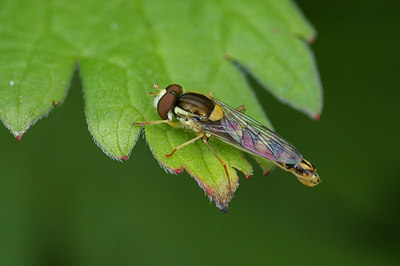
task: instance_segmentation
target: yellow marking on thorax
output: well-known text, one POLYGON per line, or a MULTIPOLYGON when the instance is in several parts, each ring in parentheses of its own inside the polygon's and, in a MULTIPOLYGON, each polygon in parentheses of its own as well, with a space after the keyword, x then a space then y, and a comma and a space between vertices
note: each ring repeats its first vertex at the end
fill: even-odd
POLYGON ((212 121, 213 122, 221 120, 223 116, 223 112, 221 108, 218 104, 216 104, 213 110, 208 118, 208 120, 212 121))

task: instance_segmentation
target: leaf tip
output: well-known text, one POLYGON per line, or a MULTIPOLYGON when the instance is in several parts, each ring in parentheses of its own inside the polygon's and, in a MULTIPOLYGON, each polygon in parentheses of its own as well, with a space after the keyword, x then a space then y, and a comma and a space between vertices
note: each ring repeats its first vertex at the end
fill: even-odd
POLYGON ((314 116, 314 120, 316 121, 320 121, 321 116, 322 115, 318 114, 314 116))
POLYGON ((160 161, 158 161, 161 167, 167 172, 171 174, 173 173, 176 174, 182 174, 183 172, 182 168, 171 168, 166 165, 165 165, 160 161))
POLYGON ((227 199, 217 198, 219 197, 214 197, 214 199, 216 206, 220 211, 224 213, 228 213, 228 209, 230 200, 234 197, 233 193, 229 193, 229 195, 227 199))
POLYGON ((246 175, 245 177, 248 181, 250 179, 251 175, 246 175))
POLYGON ((120 158, 123 162, 124 161, 128 159, 128 157, 129 156, 125 155, 120 158))
POLYGON ((182 169, 180 168, 176 169, 171 169, 174 173, 179 174, 180 174, 182 173, 182 169))
POLYGON ((17 136, 16 137, 18 142, 20 142, 22 138, 23 134, 22 132, 21 134, 20 134, 17 136))
POLYGON ((226 214, 228 213, 228 205, 224 206, 218 206, 217 204, 218 209, 222 212, 226 214))
POLYGON ((311 36, 310 38, 306 39, 308 44, 311 45, 313 45, 314 44, 316 39, 315 36, 311 36))
POLYGON ((55 107, 56 107, 60 105, 60 102, 58 101, 54 101, 53 104, 55 107))
POLYGON ((264 171, 263 175, 266 176, 268 176, 270 174, 270 170, 266 171, 264 171))

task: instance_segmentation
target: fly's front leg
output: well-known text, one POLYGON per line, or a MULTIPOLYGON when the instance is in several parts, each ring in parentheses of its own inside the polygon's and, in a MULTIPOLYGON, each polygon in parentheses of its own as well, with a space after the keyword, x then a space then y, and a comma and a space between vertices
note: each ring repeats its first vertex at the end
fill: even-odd
POLYGON ((181 144, 174 149, 170 154, 168 154, 164 155, 168 158, 172 156, 173 156, 174 153, 180 149, 184 147, 193 143, 204 136, 204 134, 200 133, 198 136, 188 141, 181 144))
POLYGON ((202 140, 207 146, 211 151, 213 154, 219 161, 224 168, 228 179, 230 192, 232 193, 233 192, 232 188, 231 179, 227 163, 219 157, 219 156, 216 152, 211 146, 208 142, 208 137, 204 136, 203 136, 202 140))
POLYGON ((178 128, 180 127, 180 124, 177 122, 173 122, 167 119, 165 120, 150 121, 134 122, 133 123, 134 126, 146 125, 150 125, 161 124, 165 123, 171 126, 171 127, 178 128))

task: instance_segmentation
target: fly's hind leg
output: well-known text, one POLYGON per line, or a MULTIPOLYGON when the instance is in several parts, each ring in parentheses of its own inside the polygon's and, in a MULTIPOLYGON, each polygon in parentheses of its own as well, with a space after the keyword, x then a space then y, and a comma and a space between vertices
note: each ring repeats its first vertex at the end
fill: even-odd
POLYGON ((236 110, 242 113, 246 113, 245 112, 247 108, 248 107, 244 104, 245 105, 242 105, 236 108, 236 110))
POLYGON ((222 160, 216 152, 211 146, 208 142, 208 137, 204 136, 203 136, 202 140, 207 146, 213 154, 219 161, 224 168, 228 179, 229 185, 229 189, 231 193, 233 192, 232 189, 231 179, 229 171, 228 166, 224 160, 222 160))
POLYGON ((168 158, 172 156, 173 156, 174 153, 180 149, 184 147, 193 143, 204 136, 204 134, 199 134, 198 136, 188 141, 181 144, 174 149, 173 148, 172 152, 169 154, 164 155, 168 158))

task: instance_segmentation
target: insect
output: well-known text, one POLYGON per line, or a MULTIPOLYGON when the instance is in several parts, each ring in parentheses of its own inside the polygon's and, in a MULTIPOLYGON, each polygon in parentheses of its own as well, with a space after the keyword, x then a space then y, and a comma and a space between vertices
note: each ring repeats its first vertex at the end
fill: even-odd
POLYGON ((175 128, 184 128, 197 133, 196 137, 174 148, 171 153, 165 156, 170 158, 177 151, 201 139, 219 161, 224 168, 231 188, 231 180, 229 171, 226 162, 222 160, 208 142, 208 139, 213 136, 245 152, 270 160, 278 166, 283 169, 294 174, 302 184, 312 187, 321 182, 314 166, 306 160, 302 156, 293 145, 260 123, 244 114, 247 106, 243 105, 235 109, 214 98, 210 95, 206 95, 194 92, 184 92, 184 90, 179 84, 171 84, 165 89, 160 89, 156 83, 154 86, 159 92, 150 94, 155 96, 154 101, 154 105, 157 109, 159 115, 162 120, 154 121, 135 122, 134 125, 152 125, 165 123, 175 128))

